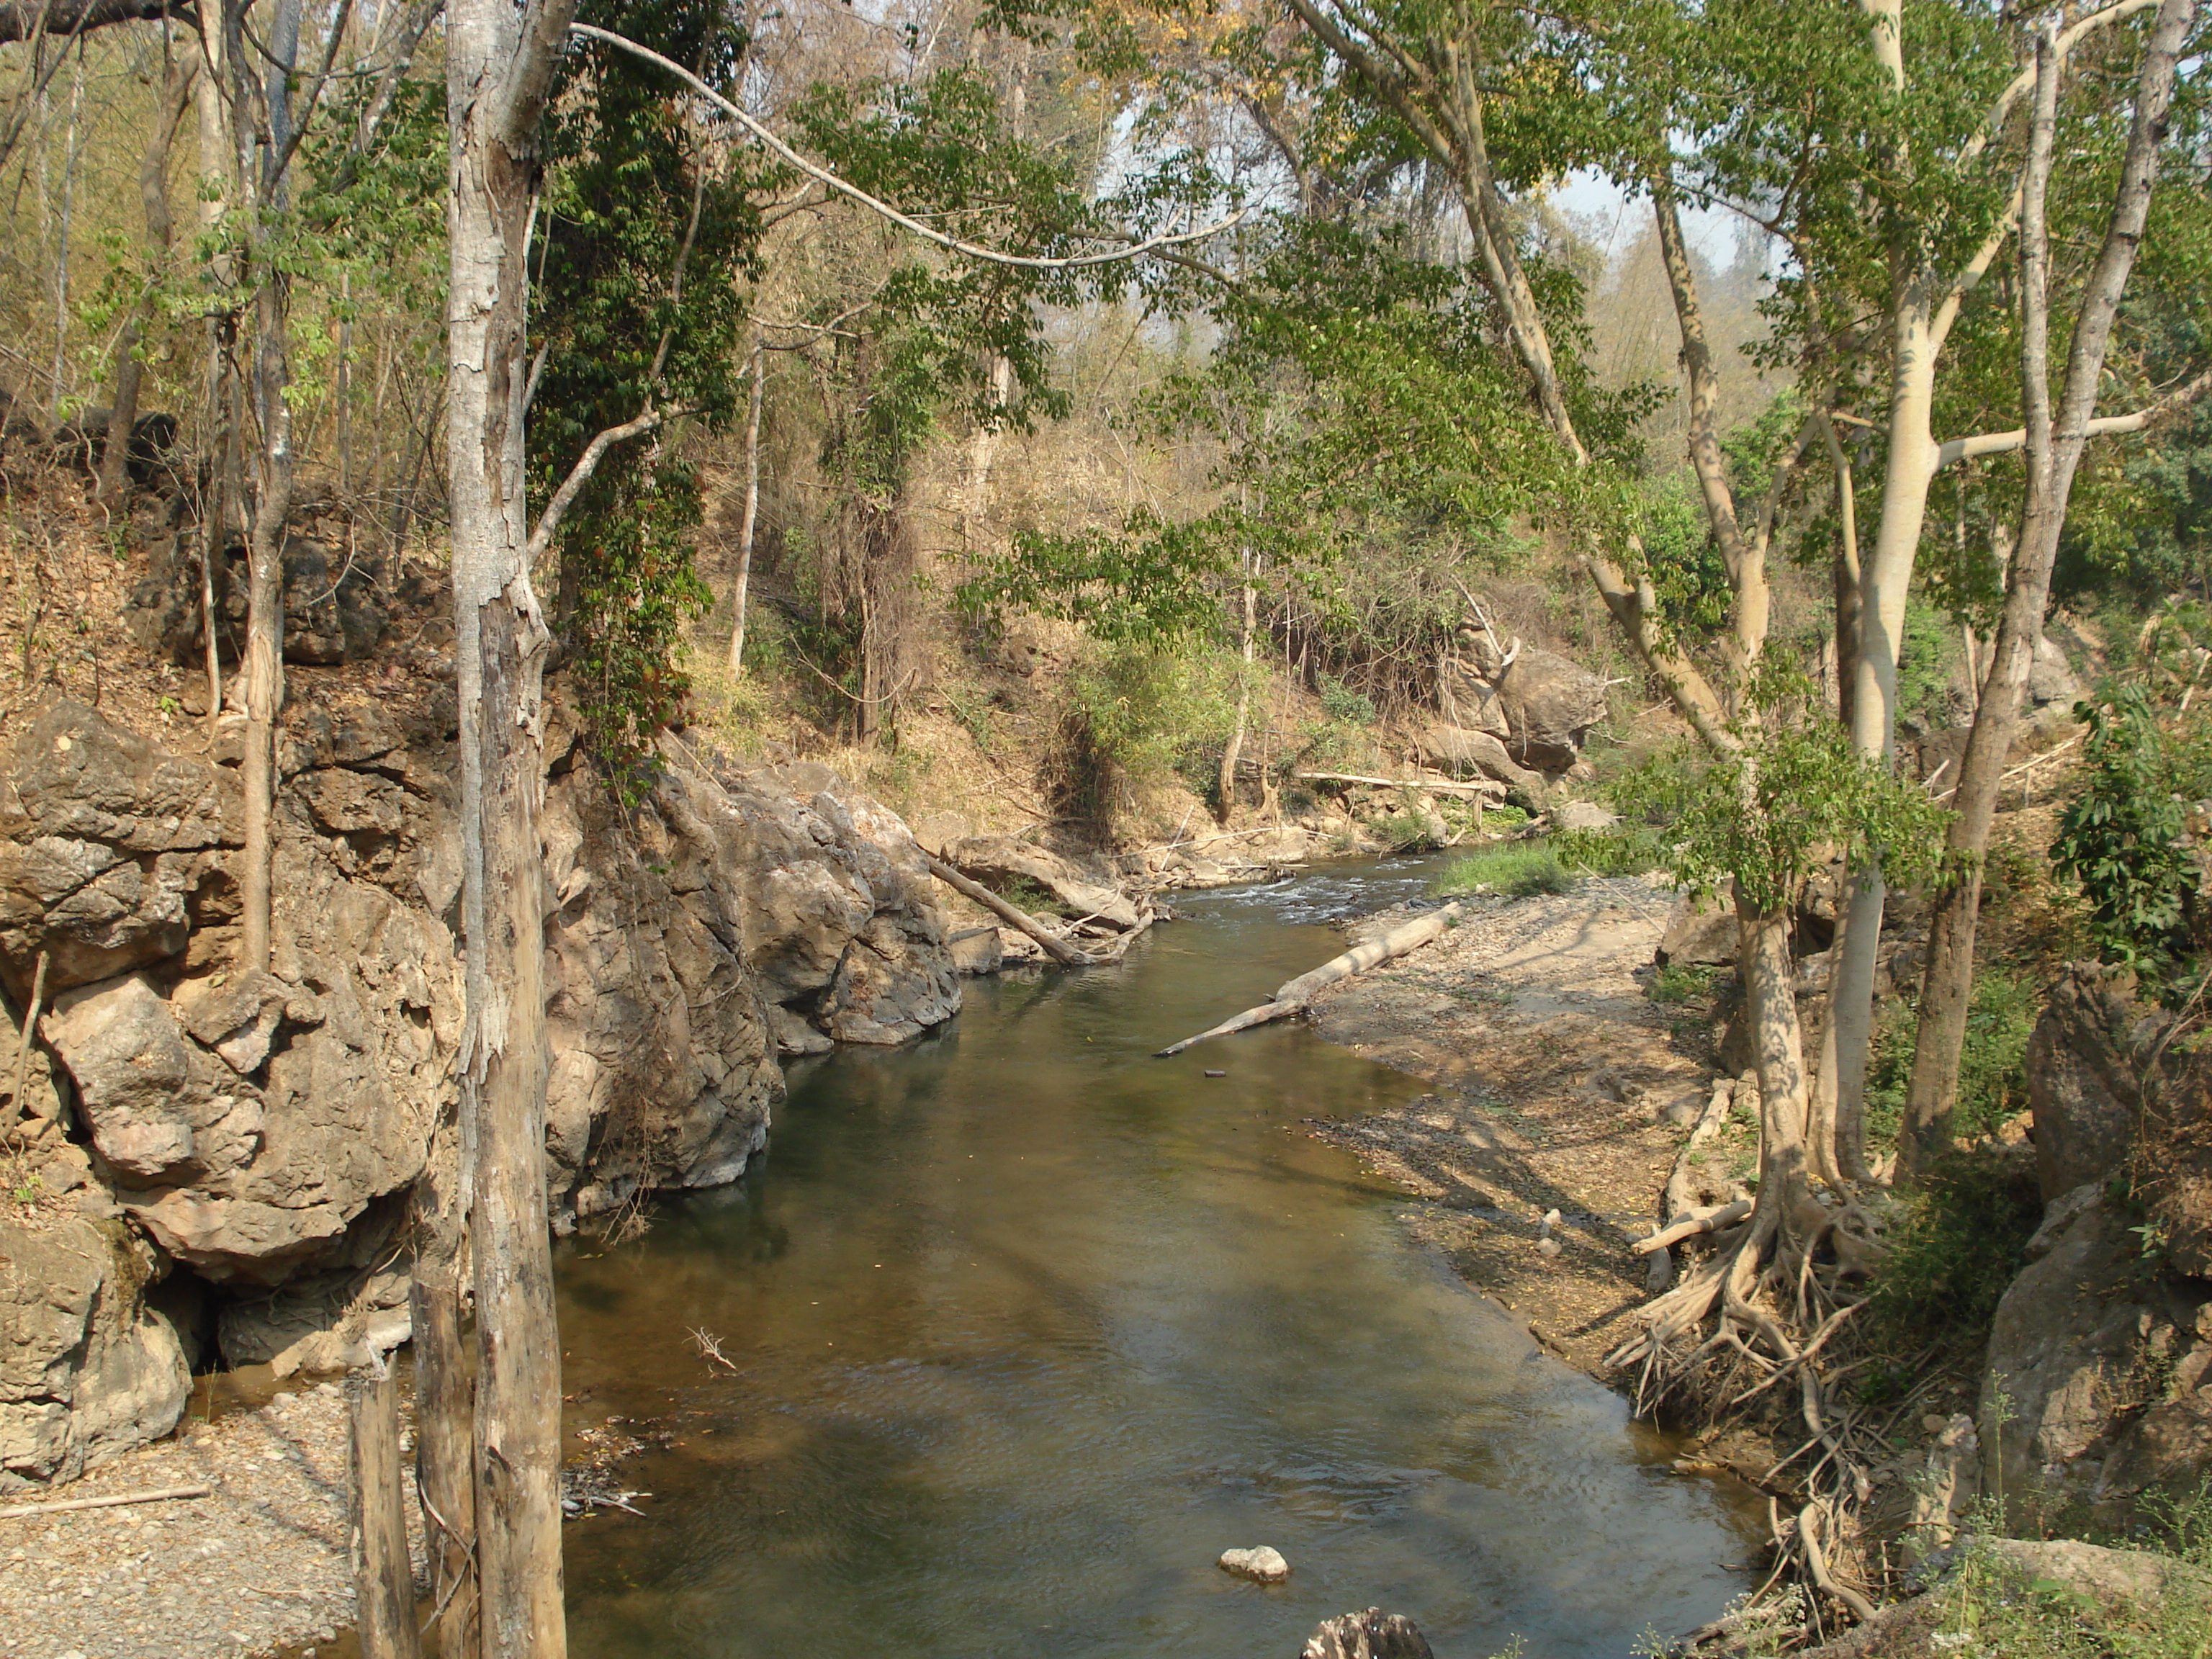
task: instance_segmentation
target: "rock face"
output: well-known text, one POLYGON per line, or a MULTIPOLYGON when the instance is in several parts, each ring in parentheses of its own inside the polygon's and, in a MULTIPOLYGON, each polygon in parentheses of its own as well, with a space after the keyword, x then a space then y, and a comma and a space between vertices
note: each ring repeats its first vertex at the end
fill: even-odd
MULTIPOLYGON (((380 555, 364 546, 346 552, 297 535, 288 538, 283 555, 285 661, 297 664, 325 665, 365 659, 374 653, 390 621, 386 574, 380 555)), ((203 660, 205 648, 199 556, 192 533, 181 532, 163 538, 146 551, 146 575, 134 586, 125 621, 139 646, 156 659, 185 665, 203 660)), ((226 659, 235 659, 245 637, 246 604, 243 549, 234 548, 211 572, 220 649, 226 659)))
MULTIPOLYGON (((335 1351, 324 1339, 346 1315, 403 1319, 405 1283, 391 1269, 409 1193, 454 1103, 451 1080, 461 1002, 449 697, 405 705, 300 700, 279 735, 272 962, 264 974, 236 964, 237 785, 230 768, 175 756, 75 704, 55 704, 30 723, 0 776, 0 978, 22 1000, 42 951, 49 961, 33 1104, 50 1107, 51 1193, 76 1189, 128 1246, 94 1255, 135 1269, 39 1268, 53 1290, 0 1299, 0 1356, 27 1356, 0 1376, 0 1437, 9 1463, 40 1480, 74 1474, 92 1449, 167 1431, 176 1412, 149 1379, 183 1371, 176 1332, 141 1304, 143 1285, 169 1271, 186 1307, 205 1303, 228 1359, 315 1364, 335 1351)), ((556 1228, 620 1205, 636 1192, 732 1181, 761 1146, 782 1085, 777 1051, 904 1041, 957 1012, 960 986, 921 854, 899 818, 817 767, 748 775, 677 755, 641 806, 622 811, 560 740, 542 823, 548 884, 549 1181, 556 1228)))
POLYGON ((2098 1198, 2069 1200, 2074 1214, 2034 1241, 2048 1251, 2027 1268, 2006 1292, 1992 1324, 1980 1405, 1979 1436, 1990 1486, 1999 1481, 2009 1504, 2071 1499, 2118 1504, 2157 1486, 2190 1485, 2212 1458, 2212 1289, 2197 1281, 2148 1278, 2126 1217, 2114 1213, 2098 1198))
POLYGON ((1310 1636, 1301 1652, 1301 1659, 1433 1659, 1433 1651, 1416 1626, 1403 1615, 1381 1613, 1380 1608, 1371 1607, 1361 1613, 1349 1613, 1324 1621, 1310 1636))
POLYGON ((231 878, 219 848, 235 843, 240 802, 234 775, 183 758, 111 725, 84 706, 63 701, 38 716, 16 742, 0 786, 0 971, 13 995, 26 1001, 40 954, 47 956, 49 995, 173 957, 183 950, 190 927, 229 890, 231 878))
POLYGON ((2132 981, 2091 965, 2076 964, 2059 981, 2030 1039, 2027 1064, 2039 1180, 2046 1202, 2080 1185, 2103 1181, 2117 1169, 2132 1145, 2142 1103, 2130 1059, 2142 1038, 2142 1016, 2128 999, 2132 981))
POLYGON ((147 1309, 140 1293, 156 1265, 152 1253, 119 1222, 69 1218, 45 1231, 0 1220, 0 1492, 75 1476, 108 1456, 167 1433, 176 1425, 190 1395, 191 1378, 176 1332, 164 1317, 147 1309))
POLYGON ((1732 902, 1724 897, 1699 900, 1686 893, 1678 898, 1656 951, 1655 960, 1661 965, 1711 966, 1732 964, 1736 958, 1739 931, 1732 902))

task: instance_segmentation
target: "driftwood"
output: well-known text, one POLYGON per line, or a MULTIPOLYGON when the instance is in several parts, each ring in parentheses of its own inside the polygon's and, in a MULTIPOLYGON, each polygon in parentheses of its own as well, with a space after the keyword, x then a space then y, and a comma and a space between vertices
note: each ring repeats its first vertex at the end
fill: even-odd
POLYGON ((1662 1250, 1676 1243, 1699 1234, 1720 1231, 1748 1216, 1753 1207, 1751 1200, 1739 1200, 1729 1203, 1691 1210, 1673 1220, 1650 1237, 1631 1245, 1632 1254, 1642 1255, 1662 1250))
POLYGON ((142 1491, 135 1492, 33 1504, 0 1506, 0 1519, 33 1518, 56 1513, 166 1501, 183 1500, 210 1496, 214 1489, 203 1484, 142 1491))
POLYGON ((1297 772, 1292 775, 1300 781, 1333 782, 1412 790, 1426 793, 1458 795, 1503 796, 1506 792, 1506 786, 1487 779, 1472 781, 1417 779, 1395 779, 1370 775, 1316 772, 1297 772))
POLYGON ((1071 968, 1092 965, 1093 958, 1072 945, 1026 914, 925 850, 921 854, 931 873, 959 893, 978 903, 1036 942, 1054 960, 1071 968))
POLYGON ((1638 1243, 1634 1253, 1650 1256, 1646 1288, 1655 1294, 1667 1289, 1673 1282, 1675 1263, 1669 1246, 1686 1233, 1661 1240, 1673 1221, 1695 1210, 1692 1155, 1725 1124, 1738 1085, 1735 1079, 1717 1079, 1707 1103, 1679 1152, 1662 1194, 1660 1219, 1652 1237, 1638 1243))
POLYGON ((1169 1057, 1210 1037, 1230 1034, 1290 1016, 1304 1009, 1318 993, 1328 987, 1403 954, 1440 936, 1459 917, 1460 907, 1455 903, 1408 921, 1283 984, 1269 1002, 1248 1010, 1217 1025, 1158 1052, 1155 1057, 1169 1057))
POLYGON ((1323 1621, 1302 1649, 1301 1659, 1434 1659, 1432 1649, 1414 1625, 1401 1614, 1383 1615, 1377 1607, 1347 1614, 1323 1621))

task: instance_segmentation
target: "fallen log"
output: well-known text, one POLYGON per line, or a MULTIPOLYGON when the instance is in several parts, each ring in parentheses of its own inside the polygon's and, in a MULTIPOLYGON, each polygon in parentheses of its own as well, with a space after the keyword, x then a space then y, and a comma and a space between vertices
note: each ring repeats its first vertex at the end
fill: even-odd
POLYGON ((1693 1236, 1721 1231, 1749 1215, 1753 1206, 1750 1200, 1741 1200, 1726 1204, 1695 1209, 1680 1216, 1648 1237, 1632 1243, 1632 1253, 1639 1255, 1650 1255, 1693 1236))
POLYGON ((978 903, 1036 942, 1054 960, 1071 968, 1092 965, 1093 959, 987 888, 959 872, 925 849, 921 854, 932 874, 959 893, 978 903))
POLYGON ((1251 1008, 1215 1026, 1158 1052, 1155 1057, 1170 1057, 1207 1038, 1230 1034, 1290 1016, 1304 1009, 1320 990, 1411 951, 1440 936, 1458 917, 1461 908, 1455 902, 1401 925, 1280 986, 1268 1003, 1251 1008))
POLYGON ((1292 775, 1297 781, 1341 783, 1414 790, 1426 793, 1460 795, 1504 796, 1506 786, 1487 779, 1471 781, 1419 779, 1394 779, 1377 776, 1320 772, 1298 772, 1292 775))
POLYGON ((50 1514, 166 1501, 191 1499, 212 1495, 212 1487, 198 1485, 148 1490, 116 1495, 0 1506, 0 1519, 33 1518, 50 1514))

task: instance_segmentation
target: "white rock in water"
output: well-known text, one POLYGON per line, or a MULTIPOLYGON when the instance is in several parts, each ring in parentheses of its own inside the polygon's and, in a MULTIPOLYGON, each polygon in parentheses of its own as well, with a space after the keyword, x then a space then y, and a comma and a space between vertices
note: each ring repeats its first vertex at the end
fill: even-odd
POLYGON ((1263 1583, 1276 1583, 1286 1581, 1290 1575, 1290 1565, 1278 1551, 1269 1546, 1252 1548, 1232 1548, 1223 1553, 1217 1564, 1224 1571, 1263 1583))

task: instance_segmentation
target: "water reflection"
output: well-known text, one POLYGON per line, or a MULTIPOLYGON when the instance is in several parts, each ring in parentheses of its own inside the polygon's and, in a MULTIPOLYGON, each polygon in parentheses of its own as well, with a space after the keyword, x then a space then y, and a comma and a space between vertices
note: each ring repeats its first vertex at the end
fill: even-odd
POLYGON ((1377 1603, 1413 1615, 1445 1659, 1473 1659, 1524 1634, 1532 1656, 1623 1655, 1644 1629, 1682 1630, 1709 1618, 1741 1584, 1720 1565, 1742 1548, 1723 1493, 1670 1475, 1662 1441, 1629 1424, 1619 1400, 1538 1355, 1517 1328, 1402 1241, 1390 1193, 1299 1131, 1303 1117, 1350 1115, 1411 1097, 1419 1085, 1288 1028, 1264 1029, 1162 1062, 1151 1051, 1235 1011, 1341 947, 1321 921, 1419 889, 1425 870, 1358 870, 1201 897, 1120 969, 978 984, 951 1029, 896 1054, 849 1050, 796 1069, 769 1162, 741 1187, 668 1206, 646 1240, 603 1257, 570 1248, 560 1267, 572 1421, 672 1415, 679 1444, 641 1466, 648 1518, 602 1517, 568 1529, 572 1645, 580 1655, 711 1659, 1291 1655, 1321 1616, 1377 1603), (1212 1565, 1224 1547, 1273 1543, 1294 1565, 1289 1585, 1265 1589, 1228 1578, 1212 1565), (710 1373, 685 1342, 693 1326, 721 1334, 738 1373, 710 1373))

